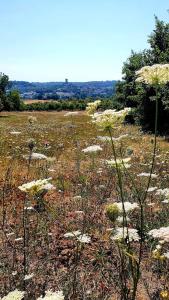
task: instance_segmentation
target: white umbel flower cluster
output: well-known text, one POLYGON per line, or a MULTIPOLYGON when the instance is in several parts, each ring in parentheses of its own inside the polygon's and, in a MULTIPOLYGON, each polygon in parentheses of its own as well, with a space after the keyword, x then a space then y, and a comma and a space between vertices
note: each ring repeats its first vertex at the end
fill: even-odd
POLYGON ((151 66, 146 66, 141 68, 140 70, 136 71, 136 75, 137 77, 136 81, 138 82, 142 82, 148 84, 154 85, 167 84, 165 83, 169 82, 169 64, 155 64, 151 66))
POLYGON ((115 229, 115 233, 111 236, 111 239, 116 241, 120 241, 128 237, 128 238, 130 242, 135 241, 139 241, 140 237, 139 238, 138 231, 136 229, 132 228, 128 228, 128 229, 127 231, 127 227, 118 227, 115 229))
POLYGON ((165 189, 160 189, 156 190, 156 195, 160 195, 166 197, 168 200, 169 198, 169 188, 163 188, 165 189))
MULTIPOLYGON (((124 203, 125 212, 127 213, 135 209, 138 209, 139 207, 137 203, 133 203, 126 201, 124 203)), ((119 212, 123 212, 123 206, 121 202, 115 202, 112 204, 116 205, 119 211, 119 212)))
MULTIPOLYGON (((114 142, 119 142, 123 139, 128 137, 128 134, 125 134, 120 136, 115 138, 116 137, 112 137, 112 139, 114 142)), ((111 140, 111 138, 108 136, 99 136, 96 138, 103 142, 110 142, 111 140)))
POLYGON ((86 110, 89 115, 90 115, 94 114, 98 107, 101 103, 101 100, 97 100, 93 102, 87 104, 86 110))
POLYGON ((81 243, 90 243, 91 241, 91 237, 86 234, 82 234, 78 236, 77 235, 77 240, 81 243))
POLYGON ((82 152, 87 153, 94 153, 104 150, 98 145, 94 145, 90 146, 82 150, 82 152))
POLYGON ((68 232, 64 234, 64 237, 68 238, 71 237, 69 238, 74 237, 81 235, 81 231, 77 230, 77 231, 68 232))
POLYGON ((15 290, 11 292, 7 295, 2 298, 1 300, 22 300, 24 296, 24 292, 22 291, 20 291, 16 289, 17 290, 15 290))
POLYGON ((114 138, 116 137, 112 137, 113 141, 118 142, 119 142, 123 139, 127 138, 129 135, 127 134, 123 134, 125 135, 122 135, 118 137, 114 138))
POLYGON ((164 257, 168 259, 169 259, 169 251, 164 253, 163 252, 164 257))
POLYGON ((149 235, 156 239, 159 239, 164 241, 165 242, 169 242, 169 226, 167 227, 162 227, 158 229, 153 229, 148 232, 149 235))
POLYGON ((95 124, 103 129, 114 128, 120 125, 121 125, 125 118, 128 113, 130 112, 131 108, 123 108, 125 109, 119 111, 108 109, 110 110, 105 110, 104 112, 100 113, 94 113, 92 117, 93 119, 93 123, 95 123, 95 124))
POLYGON ((111 140, 112 139, 108 136, 98 136, 97 139, 103 142, 110 142, 111 140))
POLYGON ((153 192, 158 189, 157 188, 157 187, 149 187, 147 191, 148 192, 153 192))
POLYGON ((71 116, 75 116, 79 114, 79 112, 75 111, 73 112, 68 112, 63 116, 67 117, 71 116))
MULTIPOLYGON (((123 216, 119 216, 116 220, 118 223, 123 224, 124 220, 123 216)), ((128 223, 130 220, 130 219, 127 215, 126 220, 128 223)))
POLYGON ((29 274, 28 274, 24 276, 24 281, 26 281, 31 279, 35 276, 34 275, 33 273, 29 274))
POLYGON ((49 179, 45 179, 35 180, 33 181, 22 185, 18 187, 20 190, 24 192, 29 194, 34 195, 44 190, 48 191, 49 190, 53 190, 56 188, 50 183, 48 182, 53 178, 47 178, 49 179))
POLYGON ((22 133, 19 131, 11 131, 10 134, 14 135, 18 135, 22 133))
POLYGON ((39 153, 32 153, 31 156, 27 155, 22 156, 27 160, 31 158, 31 160, 46 160, 47 158, 47 156, 43 154, 39 153))
POLYGON ((69 238, 77 238, 75 239, 81 243, 89 243, 91 242, 91 238, 90 236, 86 234, 82 234, 81 231, 77 230, 78 231, 69 232, 65 234, 64 233, 64 237, 69 238))
MULTIPOLYGON (((149 177, 150 175, 150 173, 143 172, 137 175, 139 177, 149 177)), ((151 178, 156 178, 159 176, 156 174, 151 174, 151 178)))
POLYGON ((42 296, 37 299, 38 300, 42 300, 40 299, 47 300, 63 300, 65 299, 62 291, 53 292, 49 290, 50 291, 46 291, 45 295, 43 298, 42 296))
POLYGON ((130 168, 131 165, 127 163, 132 159, 129 157, 127 158, 120 159, 122 158, 118 159, 116 159, 116 162, 114 159, 110 160, 105 160, 105 162, 108 166, 112 167, 116 167, 116 164, 118 168, 130 168))

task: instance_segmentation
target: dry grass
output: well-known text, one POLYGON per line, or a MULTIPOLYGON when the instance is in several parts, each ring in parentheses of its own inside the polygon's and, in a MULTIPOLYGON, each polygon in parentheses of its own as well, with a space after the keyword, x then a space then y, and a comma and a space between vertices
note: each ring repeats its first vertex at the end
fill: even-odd
MULTIPOLYGON (((118 275, 119 267, 118 254, 116 246, 110 239, 110 233, 106 230, 113 226, 105 215, 105 206, 117 199, 116 189, 117 189, 115 173, 110 171, 104 164, 104 160, 112 158, 111 144, 99 141, 97 137, 105 134, 90 123, 90 118, 83 113, 73 117, 64 117, 64 112, 45 112, 31 113, 22 113, 5 113, 0 116, 0 162, 1 201, 4 205, 1 209, 0 216, 2 221, 5 212, 5 221, 1 233, 1 263, 0 296, 4 295, 15 288, 27 291, 25 299, 35 299, 48 289, 57 290, 63 290, 67 299, 102 300, 120 299, 118 295, 119 291, 119 279, 118 275), (28 223, 27 227, 28 243, 26 247, 27 253, 27 261, 26 266, 28 274, 34 273, 34 277, 24 283, 23 241, 14 240, 23 236, 23 211, 25 196, 17 187, 34 179, 51 177, 56 190, 45 194, 46 208, 42 213, 36 210, 36 199, 30 199, 30 205, 34 206, 35 210, 28 212, 28 223), (81 247, 80 252, 80 260, 77 260, 77 245, 75 240, 65 239, 64 234, 75 230, 80 230, 90 235, 92 242, 81 247), (34 151, 55 159, 46 161, 32 161, 28 172, 28 164, 23 155, 29 155, 28 141, 31 137, 35 140, 36 144, 34 151), (90 156, 84 154, 81 150, 86 147, 95 144, 100 145, 104 149, 95 158, 94 166, 90 156), (37 118, 35 124, 30 125, 27 118, 31 115, 37 118), (76 282, 76 292, 71 288, 76 282), (13 131, 20 132, 20 134, 12 134, 13 131)), ((143 192, 146 186, 146 178, 136 177, 140 172, 148 172, 152 154, 153 142, 151 135, 144 135, 136 126, 123 126, 114 132, 114 136, 117 137, 122 134, 129 134, 128 138, 120 143, 121 153, 125 156, 131 155, 131 164, 130 173, 139 190, 143 192)), ((159 271, 159 265, 151 256, 151 251, 155 245, 145 242, 142 267, 142 278, 138 287, 138 293, 137 300, 150 299, 147 294, 145 286, 147 286, 152 299, 160 299, 159 295, 160 291, 168 287, 168 275, 161 272, 163 267, 167 273, 168 267, 167 261, 159 271)), ((154 193, 150 193, 147 200, 147 204, 155 203, 154 206, 145 206, 147 230, 153 228, 167 225, 169 214, 169 207, 160 200, 154 193)), ((163 138, 159 138, 155 172, 159 176, 152 181, 152 185, 161 188, 168 187, 169 179, 169 144, 163 138)), ((131 178, 127 175, 124 180, 126 188, 126 199, 134 199, 131 178)), ((139 227, 137 211, 131 217, 131 224, 139 227)), ((137 252, 137 242, 134 246, 137 252)))
POLYGON ((27 99, 23 100, 24 104, 40 103, 51 102, 56 101, 54 100, 50 99, 52 100, 48 99, 50 100, 45 100, 31 99, 27 99))

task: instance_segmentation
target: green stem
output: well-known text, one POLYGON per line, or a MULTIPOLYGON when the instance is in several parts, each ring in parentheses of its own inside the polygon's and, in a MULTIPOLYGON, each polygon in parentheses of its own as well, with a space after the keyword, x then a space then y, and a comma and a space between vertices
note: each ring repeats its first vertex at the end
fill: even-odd
POLYGON ((109 127, 108 130, 111 140, 111 142, 113 153, 114 158, 116 167, 116 171, 118 179, 119 189, 120 187, 120 196, 122 204, 123 212, 123 223, 126 227, 127 229, 127 217, 124 204, 124 200, 123 187, 122 178, 120 170, 118 166, 116 152, 114 144, 112 137, 111 129, 109 127))

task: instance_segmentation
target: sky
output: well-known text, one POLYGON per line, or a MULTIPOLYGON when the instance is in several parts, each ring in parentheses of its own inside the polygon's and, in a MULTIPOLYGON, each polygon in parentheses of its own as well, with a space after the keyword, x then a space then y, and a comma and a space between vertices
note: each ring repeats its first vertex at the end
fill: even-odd
POLYGON ((0 0, 0 71, 8 75, 11 80, 39 81, 63 81, 67 78, 72 81, 112 80, 121 79, 121 72, 123 64, 130 55, 132 49, 136 51, 140 51, 148 47, 147 38, 154 28, 154 15, 165 22, 169 22, 169 4, 168 0, 0 0))

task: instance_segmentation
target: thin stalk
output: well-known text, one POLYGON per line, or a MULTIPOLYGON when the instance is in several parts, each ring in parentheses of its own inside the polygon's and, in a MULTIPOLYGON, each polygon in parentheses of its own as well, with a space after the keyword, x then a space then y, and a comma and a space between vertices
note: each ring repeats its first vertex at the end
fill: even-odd
POLYGON ((142 258, 143 245, 143 241, 144 223, 144 204, 146 200, 149 187, 151 182, 152 174, 154 169, 156 153, 157 145, 157 134, 158 116, 158 102, 157 93, 158 87, 156 87, 156 99, 155 118, 155 127, 154 140, 154 144, 152 160, 151 168, 147 186, 144 196, 140 204, 140 237, 141 235, 140 244, 139 255, 138 262, 137 275, 135 285, 133 291, 133 295, 132 300, 135 300, 137 288, 138 283, 140 276, 140 266, 142 258))
MULTIPOLYGON (((23 258, 24 274, 24 278, 27 273, 27 210, 25 209, 26 205, 26 198, 24 199, 23 210, 23 258)), ((25 280, 24 281, 24 290, 26 289, 25 280)))
POLYGON ((127 217, 124 204, 124 201, 123 186, 121 173, 118 166, 116 152, 114 144, 112 137, 111 129, 109 127, 108 130, 111 140, 112 149, 115 162, 116 167, 116 171, 118 179, 118 182, 120 190, 120 196, 122 204, 123 212, 123 223, 126 227, 127 229, 127 217))

